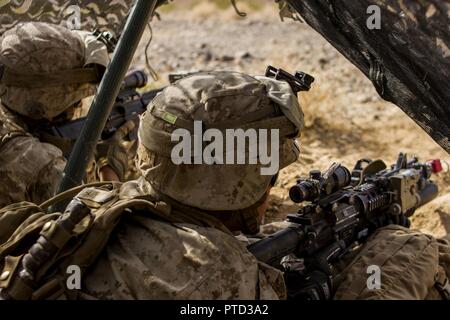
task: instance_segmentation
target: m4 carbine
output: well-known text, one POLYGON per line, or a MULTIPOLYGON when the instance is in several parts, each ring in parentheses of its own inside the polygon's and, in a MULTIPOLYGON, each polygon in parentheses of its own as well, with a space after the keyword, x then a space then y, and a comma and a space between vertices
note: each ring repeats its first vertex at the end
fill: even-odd
MULTIPOLYGON (((113 136, 118 129, 129 120, 135 120, 137 123, 139 115, 143 113, 150 102, 156 95, 164 89, 164 87, 147 91, 143 93, 139 93, 136 89, 146 87, 148 78, 145 72, 138 70, 131 73, 124 78, 119 95, 117 96, 116 101, 109 116, 101 136, 101 140, 106 140, 113 136)), ((64 122, 47 125, 43 128, 38 128, 38 134, 43 141, 51 143, 59 147, 67 158, 69 156, 74 144, 80 133, 86 119, 86 117, 82 117, 77 119, 64 122)), ((130 140, 135 140, 137 135, 137 129, 130 134, 130 140)))
POLYGON ((439 159, 421 164, 416 157, 408 162, 405 154, 400 154, 397 163, 388 168, 382 160, 373 161, 365 159, 358 161, 352 173, 346 168, 334 162, 329 169, 323 172, 312 170, 308 179, 300 179, 290 190, 290 199, 297 203, 308 202, 297 213, 288 215, 289 227, 248 246, 248 250, 255 255, 257 259, 285 271, 285 278, 287 285, 289 298, 314 300, 332 298, 335 289, 334 285, 336 272, 334 266, 346 254, 366 241, 375 230, 390 224, 396 224, 406 227, 410 225, 409 218, 416 209, 435 198, 438 193, 438 186, 430 180, 431 175, 442 170, 439 159))

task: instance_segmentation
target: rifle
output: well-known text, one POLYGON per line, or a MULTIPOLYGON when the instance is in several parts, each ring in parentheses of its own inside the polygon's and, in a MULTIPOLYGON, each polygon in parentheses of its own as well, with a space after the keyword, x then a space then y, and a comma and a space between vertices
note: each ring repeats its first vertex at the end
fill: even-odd
MULTIPOLYGON (((146 87, 148 82, 148 78, 145 72, 139 70, 131 73, 125 77, 114 105, 101 134, 101 140, 106 140, 113 136, 117 129, 129 120, 138 120, 139 115, 143 113, 150 102, 156 95, 164 89, 164 87, 148 91, 141 94, 136 89, 146 87)), ((46 125, 44 128, 38 129, 39 135, 42 140, 53 144, 57 146, 62 150, 65 157, 69 157, 76 139, 79 137, 82 128, 86 120, 86 116, 77 119, 61 123, 46 125)), ((135 140, 137 137, 137 129, 129 135, 130 140, 135 140)))
POLYGON ((415 156, 409 163, 406 154, 400 153, 397 162, 389 168, 380 160, 361 159, 357 162, 352 173, 345 167, 335 162, 323 173, 317 170, 311 171, 308 179, 299 179, 289 192, 291 200, 297 203, 308 202, 298 212, 288 215, 289 227, 248 246, 248 250, 259 260, 284 271, 285 278, 288 289, 288 298, 314 300, 331 298, 335 291, 336 271, 333 267, 344 255, 365 242, 374 231, 390 224, 396 224, 406 227, 410 226, 409 219, 416 209, 434 199, 438 193, 438 187, 430 178, 432 174, 443 170, 439 159, 421 164, 415 156))

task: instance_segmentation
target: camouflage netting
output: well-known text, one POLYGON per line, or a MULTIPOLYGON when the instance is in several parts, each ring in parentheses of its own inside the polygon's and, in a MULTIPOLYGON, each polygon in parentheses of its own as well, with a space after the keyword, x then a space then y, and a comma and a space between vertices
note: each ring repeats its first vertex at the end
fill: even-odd
POLYGON ((446 0, 357 0, 287 0, 305 21, 323 36, 348 59, 359 68, 373 83, 378 92, 385 100, 395 103, 432 137, 441 146, 450 154, 450 11, 450 2, 446 0), (370 14, 366 13, 369 5, 377 4, 381 10, 381 29, 368 30, 366 22, 370 14))
POLYGON ((102 29, 102 31, 110 31, 119 36, 124 26, 128 12, 135 0, 104 0, 100 1, 90 0, 0 0, 0 35, 21 21, 39 21, 60 24, 74 23, 74 4, 80 8, 80 23, 81 29, 87 30, 102 29))
MULTIPOLYGON (((304 20, 322 35, 365 74, 370 78, 379 93, 385 100, 393 102, 406 113, 449 153, 450 151, 450 48, 450 0, 444 0, 315 0, 287 0, 300 14, 304 20), (381 30, 369 30, 365 24, 369 15, 366 12, 368 7, 376 3, 381 9, 381 30)), ((20 21, 44 21, 62 24, 68 23, 73 12, 69 7, 77 4, 81 9, 81 28, 88 30, 98 29, 113 31, 117 36, 121 33, 130 7, 135 0, 0 0, 0 35, 20 21)), ((167 1, 160 0, 158 5, 167 1)))

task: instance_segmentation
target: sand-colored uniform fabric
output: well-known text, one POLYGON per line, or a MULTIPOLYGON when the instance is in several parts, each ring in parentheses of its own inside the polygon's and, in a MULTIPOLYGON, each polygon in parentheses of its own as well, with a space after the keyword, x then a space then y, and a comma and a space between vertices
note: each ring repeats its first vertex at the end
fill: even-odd
POLYGON ((444 270, 450 277, 450 248, 447 240, 437 240, 431 236, 417 231, 394 225, 390 225, 375 232, 343 273, 345 276, 336 293, 335 299, 350 299, 417 300, 441 298, 439 294, 434 287, 435 283, 435 277, 439 270, 444 270), (381 271, 381 289, 369 289, 367 285, 369 275, 367 271, 370 265, 378 265, 381 271))
POLYGON ((0 103, 0 208, 12 203, 23 201, 30 201, 38 204, 53 196, 60 181, 66 161, 62 154, 61 150, 50 144, 40 142, 37 138, 27 133, 27 128, 18 118, 7 112, 0 103))
MULTIPOLYGON (((101 299, 284 299, 287 295, 281 271, 260 263, 246 250, 245 245, 229 234, 211 227, 205 227, 187 223, 169 223, 156 220, 149 214, 142 213, 138 214, 125 214, 97 261, 86 273, 82 290, 85 297, 101 299)), ((132 190, 133 196, 138 196, 140 190, 132 190)), ((128 182, 124 188, 129 187, 133 182, 128 182)))

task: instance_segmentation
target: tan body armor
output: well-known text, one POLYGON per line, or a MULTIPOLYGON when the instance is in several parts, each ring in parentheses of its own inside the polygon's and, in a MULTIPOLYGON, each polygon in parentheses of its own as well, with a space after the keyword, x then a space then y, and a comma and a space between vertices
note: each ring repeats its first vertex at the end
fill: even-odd
POLYGON ((86 188, 75 197, 82 202, 91 210, 69 234, 56 223, 61 214, 44 214, 44 208, 52 202, 38 206, 28 203, 12 205, 0 211, 0 241, 1 272, 4 276, 0 283, 3 296, 15 299, 50 299, 55 298, 110 299, 285 299, 285 288, 281 272, 258 262, 234 236, 222 226, 223 231, 218 229, 220 222, 191 212, 183 213, 172 209, 171 205, 154 199, 141 193, 146 186, 141 179, 121 185, 108 185, 98 188, 86 188), (41 235, 58 250, 56 254, 50 256, 36 274, 36 282, 33 286, 21 280, 19 276, 22 260, 28 251, 21 246, 31 235, 35 240, 41 235), (83 284, 81 290, 69 290, 66 285, 68 277, 67 268, 74 265, 82 269, 83 284))

